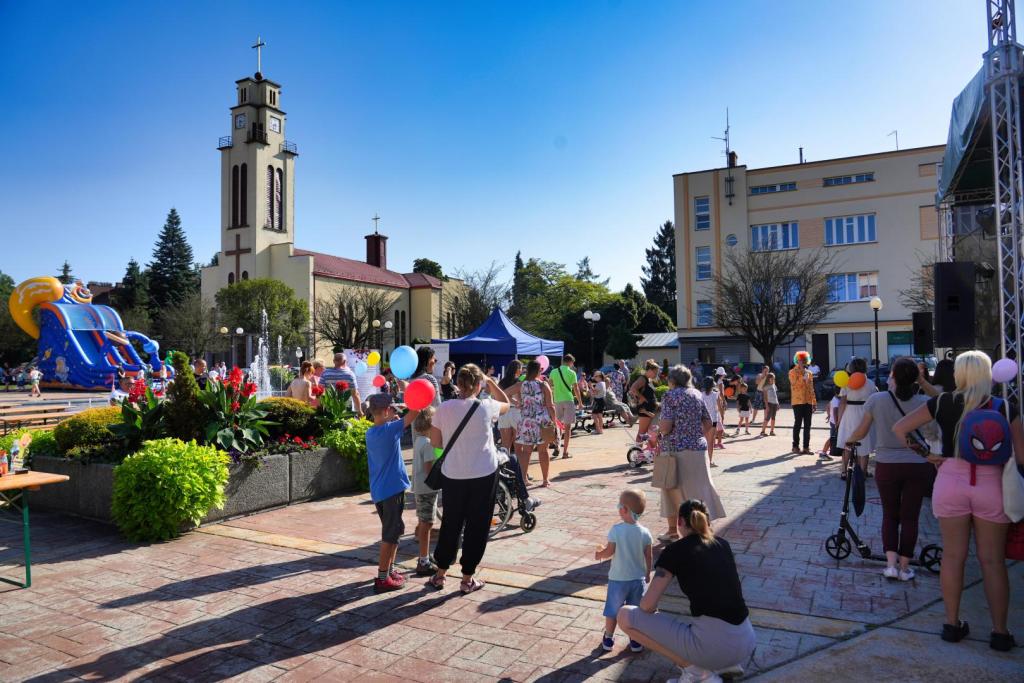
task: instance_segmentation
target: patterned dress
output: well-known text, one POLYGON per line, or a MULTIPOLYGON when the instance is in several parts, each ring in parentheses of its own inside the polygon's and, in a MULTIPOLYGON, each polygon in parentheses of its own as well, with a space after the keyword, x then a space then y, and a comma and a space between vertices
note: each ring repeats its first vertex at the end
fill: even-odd
POLYGON ((540 382, 536 380, 526 380, 520 384, 520 414, 515 443, 532 446, 541 443, 541 428, 552 423, 544 402, 544 393, 540 382))

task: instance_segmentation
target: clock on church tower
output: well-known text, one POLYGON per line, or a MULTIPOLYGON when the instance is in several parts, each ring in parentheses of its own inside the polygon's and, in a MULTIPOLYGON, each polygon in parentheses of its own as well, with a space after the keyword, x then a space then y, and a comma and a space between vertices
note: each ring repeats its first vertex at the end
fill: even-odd
POLYGON ((262 49, 266 45, 259 38, 253 47, 257 52, 257 70, 254 75, 236 80, 236 103, 231 109, 231 135, 222 137, 218 146, 222 155, 221 250, 223 257, 221 272, 228 284, 251 278, 270 276, 268 250, 272 245, 294 242, 294 162, 298 154, 296 146, 285 138, 286 114, 280 107, 281 85, 264 77, 262 70, 262 49))

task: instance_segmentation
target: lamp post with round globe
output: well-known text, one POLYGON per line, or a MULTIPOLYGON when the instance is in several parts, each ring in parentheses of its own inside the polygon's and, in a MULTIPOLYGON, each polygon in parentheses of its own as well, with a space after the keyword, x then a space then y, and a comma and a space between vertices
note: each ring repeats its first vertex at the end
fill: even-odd
POLYGON ((595 368, 594 361, 594 324, 600 320, 601 316, 599 312, 595 312, 588 309, 583 314, 584 319, 587 320, 589 327, 590 347, 589 360, 591 374, 593 373, 595 368))
POLYGON ((879 327, 879 312, 883 307, 883 303, 880 297, 875 296, 870 299, 869 304, 873 312, 874 320, 874 336, 875 356, 874 360, 875 372, 875 382, 877 388, 880 384, 879 368, 880 362, 879 327))

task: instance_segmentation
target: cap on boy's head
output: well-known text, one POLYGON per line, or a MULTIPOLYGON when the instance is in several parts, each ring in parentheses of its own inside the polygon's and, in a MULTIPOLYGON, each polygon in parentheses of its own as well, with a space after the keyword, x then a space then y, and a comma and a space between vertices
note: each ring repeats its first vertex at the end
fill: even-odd
POLYGON ((369 409, 372 414, 375 414, 385 410, 392 405, 392 398, 390 394, 383 393, 371 394, 368 399, 369 409))

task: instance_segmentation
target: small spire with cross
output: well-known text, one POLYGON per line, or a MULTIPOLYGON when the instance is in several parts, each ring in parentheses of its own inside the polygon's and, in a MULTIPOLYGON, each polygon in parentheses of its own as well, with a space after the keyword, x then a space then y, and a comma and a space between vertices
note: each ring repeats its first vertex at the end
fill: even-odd
POLYGON ((261 51, 263 47, 266 47, 266 43, 262 41, 260 36, 258 35, 256 44, 250 47, 257 50, 257 69, 256 73, 259 74, 262 72, 261 57, 261 51))
POLYGON ((372 219, 374 223, 374 234, 379 234, 378 230, 378 226, 380 218, 378 214, 376 212, 375 215, 372 219))

